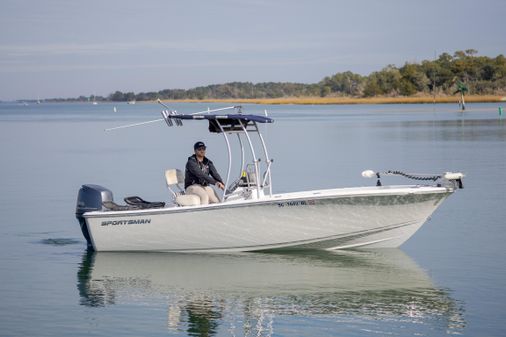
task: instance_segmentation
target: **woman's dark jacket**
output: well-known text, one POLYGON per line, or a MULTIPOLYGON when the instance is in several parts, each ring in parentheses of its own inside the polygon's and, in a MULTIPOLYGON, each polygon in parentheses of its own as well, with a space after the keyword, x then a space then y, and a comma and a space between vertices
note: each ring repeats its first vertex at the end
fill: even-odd
POLYGON ((189 159, 186 164, 185 175, 185 189, 189 186, 194 184, 198 184, 204 186, 213 185, 219 182, 223 183, 222 179, 218 173, 212 161, 205 157, 200 164, 197 159, 195 154, 187 158, 189 159))

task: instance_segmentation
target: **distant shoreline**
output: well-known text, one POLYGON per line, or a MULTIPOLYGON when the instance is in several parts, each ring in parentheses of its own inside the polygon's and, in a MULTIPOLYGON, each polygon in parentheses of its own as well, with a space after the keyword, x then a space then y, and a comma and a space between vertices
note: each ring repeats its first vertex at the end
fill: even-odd
MULTIPOLYGON (((162 102, 176 103, 236 103, 251 104, 274 105, 348 105, 362 104, 364 105, 371 104, 430 104, 437 103, 458 104, 460 96, 453 96, 403 96, 387 97, 383 96, 365 97, 321 97, 317 96, 311 97, 290 97, 268 98, 248 98, 216 99, 212 98, 204 99, 163 99, 162 102)), ((465 103, 502 103, 506 104, 506 96, 502 95, 465 95, 465 103)), ((40 103, 90 103, 89 101, 67 100, 62 100, 46 99, 40 103)), ((97 100, 97 103, 126 104, 128 101, 97 100)), ((156 103, 158 100, 144 100, 135 102, 138 104, 149 103, 156 103)), ((19 100, 13 102, 35 104, 34 100, 19 100)), ((0 103, 7 103, 7 101, 0 101, 0 103)))
MULTIPOLYGON (((247 99, 202 99, 162 100, 162 102, 203 103, 240 103, 251 104, 280 105, 284 104, 305 105, 324 105, 357 104, 420 104, 443 103, 453 103, 457 104, 460 99, 456 96, 441 96, 437 97, 429 96, 421 96, 419 97, 374 97, 364 98, 342 97, 293 97, 271 98, 247 99)), ((506 102, 506 96, 486 95, 470 95, 465 97, 466 103, 479 103, 506 102)), ((148 101, 152 103, 157 101, 148 101)))

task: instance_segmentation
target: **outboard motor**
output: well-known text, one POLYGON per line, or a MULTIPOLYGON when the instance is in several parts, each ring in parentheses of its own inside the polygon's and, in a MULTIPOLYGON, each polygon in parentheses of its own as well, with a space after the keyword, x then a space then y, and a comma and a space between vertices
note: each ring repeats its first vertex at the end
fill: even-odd
POLYGON ((92 244, 84 216, 83 215, 85 212, 98 211, 103 209, 102 203, 106 201, 113 201, 113 195, 111 191, 101 186, 97 185, 90 184, 82 185, 82 186, 78 193, 76 209, 76 218, 78 219, 83 235, 87 241, 88 248, 92 248, 92 244))

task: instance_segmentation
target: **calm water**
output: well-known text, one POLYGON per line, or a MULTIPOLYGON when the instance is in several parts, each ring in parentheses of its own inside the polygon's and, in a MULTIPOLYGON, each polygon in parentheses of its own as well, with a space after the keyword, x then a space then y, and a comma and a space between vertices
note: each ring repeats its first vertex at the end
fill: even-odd
MULTIPOLYGON (((465 188, 449 198, 413 238, 397 250, 260 254, 211 255, 88 253, 74 215, 76 194, 81 184, 94 183, 110 188, 118 201, 128 195, 139 195, 148 200, 169 200, 162 173, 168 168, 182 168, 197 139, 208 143, 208 154, 224 174, 227 166, 223 137, 208 133, 206 124, 188 121, 183 128, 167 128, 163 123, 106 133, 105 128, 159 118, 159 106, 147 104, 128 105, 50 104, 30 105, 0 104, 0 336, 386 336, 439 336, 449 334, 469 336, 505 336, 506 284, 505 216, 506 212, 506 121, 498 119, 498 104, 470 104, 466 113, 458 113, 456 105, 246 106, 244 112, 261 113, 267 109, 276 122, 263 129, 274 163, 274 192, 346 186, 375 184, 359 175, 365 169, 436 173, 455 171, 466 172, 465 188)), ((175 104, 178 112, 192 112, 208 108, 202 104, 175 104)), ((383 179, 383 183, 399 183, 394 179, 383 179)))

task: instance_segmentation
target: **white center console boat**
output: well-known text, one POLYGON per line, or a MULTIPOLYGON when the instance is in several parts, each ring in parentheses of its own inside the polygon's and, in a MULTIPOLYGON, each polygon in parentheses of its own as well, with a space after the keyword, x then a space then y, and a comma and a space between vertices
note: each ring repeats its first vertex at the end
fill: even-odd
POLYGON ((145 202, 140 198, 125 198, 129 206, 119 206, 114 203, 112 191, 97 185, 83 185, 78 194, 76 216, 89 246, 96 251, 220 252, 251 251, 277 249, 324 249, 329 250, 360 247, 376 248, 381 247, 397 247, 411 237, 446 198, 462 185, 463 174, 449 172, 439 175, 411 175, 400 172, 385 172, 363 171, 362 176, 379 178, 375 187, 337 188, 278 194, 273 193, 271 170, 273 163, 257 123, 273 123, 272 119, 266 116, 242 114, 240 107, 232 107, 191 114, 178 114, 174 111, 163 110, 163 119, 124 126, 128 127, 164 120, 168 126, 182 126, 182 120, 192 120, 209 123, 209 132, 223 135, 227 146, 229 160, 224 192, 220 203, 200 205, 197 196, 185 195, 179 186, 182 182, 182 171, 169 169, 166 173, 167 183, 173 192, 173 200, 171 204, 145 202), (400 175, 423 182, 423 184, 392 186, 382 186, 379 175, 400 175), (236 138, 240 152, 240 171, 236 180, 230 179, 233 159, 231 141, 236 138), (230 114, 220 114, 226 110, 236 110, 230 114), (251 156, 251 161, 246 163, 246 152, 251 156))

